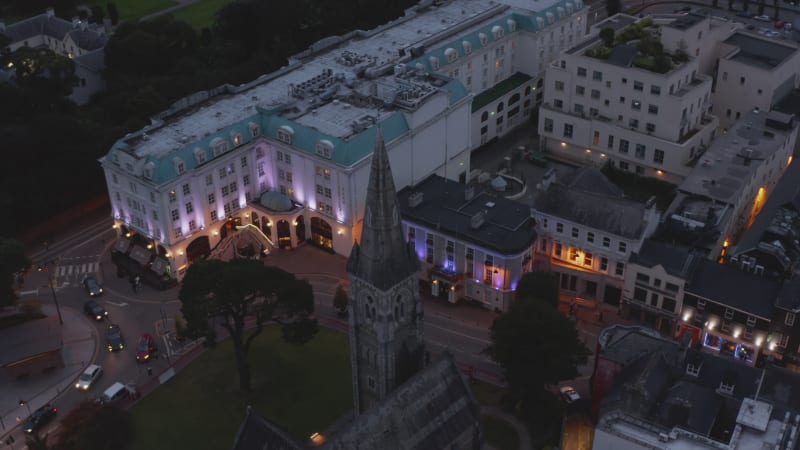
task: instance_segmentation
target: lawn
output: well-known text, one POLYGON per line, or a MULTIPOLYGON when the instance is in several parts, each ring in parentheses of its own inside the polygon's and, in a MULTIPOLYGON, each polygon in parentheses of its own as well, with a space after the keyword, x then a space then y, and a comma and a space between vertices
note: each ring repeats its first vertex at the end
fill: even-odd
MULTIPOLYGON (((141 17, 148 14, 156 12, 175 5, 177 2, 173 0, 114 0, 120 16, 120 20, 129 20, 141 17)), ((89 7, 96 5, 102 7, 107 16, 107 3, 112 0, 87 0, 86 3, 89 7)))
POLYGON ((131 409, 136 437, 131 450, 172 450, 178 448, 207 449, 229 449, 244 417, 246 405, 251 404, 254 410, 280 425, 297 438, 304 439, 314 432, 321 431, 352 408, 351 374, 347 336, 324 329, 308 344, 295 346, 283 343, 280 339, 280 328, 270 326, 253 344, 249 355, 252 368, 253 391, 248 396, 239 392, 232 346, 228 340, 205 352, 175 377, 131 409))
POLYGON ((198 0, 197 2, 172 12, 176 20, 184 21, 192 26, 196 30, 200 30, 205 27, 211 27, 214 22, 216 13, 223 7, 234 0, 198 0))

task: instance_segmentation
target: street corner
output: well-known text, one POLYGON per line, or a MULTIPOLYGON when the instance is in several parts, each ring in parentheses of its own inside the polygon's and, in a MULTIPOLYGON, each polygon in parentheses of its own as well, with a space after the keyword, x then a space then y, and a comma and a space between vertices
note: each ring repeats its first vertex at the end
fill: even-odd
POLYGON ((188 353, 198 345, 200 344, 200 340, 191 340, 183 338, 179 338, 174 332, 168 332, 162 336, 161 336, 164 343, 165 350, 168 356, 182 356, 188 353))
POLYGON ((154 324, 156 335, 162 337, 175 332, 175 323, 174 319, 160 319, 156 320, 154 324))

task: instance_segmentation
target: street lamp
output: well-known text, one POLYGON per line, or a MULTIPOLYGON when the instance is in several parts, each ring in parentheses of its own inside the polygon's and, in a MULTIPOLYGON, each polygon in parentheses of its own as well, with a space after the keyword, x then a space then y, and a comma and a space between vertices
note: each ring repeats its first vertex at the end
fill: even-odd
POLYGON ((49 265, 45 264, 44 266, 39 266, 38 271, 40 272, 44 270, 47 273, 48 281, 56 308, 59 319, 60 324, 63 325, 63 320, 57 298, 56 292, 54 286, 55 281, 52 276, 49 270, 49 265))
POLYGON ((19 401, 19 405, 20 407, 25 406, 27 406, 27 409, 29 413, 29 415, 32 415, 31 409, 29 403, 24 400, 20 399, 19 401))

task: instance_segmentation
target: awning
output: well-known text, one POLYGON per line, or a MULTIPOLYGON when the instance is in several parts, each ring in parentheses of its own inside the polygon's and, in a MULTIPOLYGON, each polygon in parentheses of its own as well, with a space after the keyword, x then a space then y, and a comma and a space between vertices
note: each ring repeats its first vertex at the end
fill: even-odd
POLYGON ((143 266, 149 263, 152 253, 142 247, 134 245, 130 253, 129 254, 130 258, 137 262, 143 266))
POLYGON ((160 257, 156 257, 153 262, 151 266, 151 270, 157 274, 160 275, 164 274, 169 267, 168 261, 160 257))
POLYGON ((115 242, 114 246, 114 250, 118 252, 125 253, 127 252, 130 246, 130 240, 121 238, 115 242))

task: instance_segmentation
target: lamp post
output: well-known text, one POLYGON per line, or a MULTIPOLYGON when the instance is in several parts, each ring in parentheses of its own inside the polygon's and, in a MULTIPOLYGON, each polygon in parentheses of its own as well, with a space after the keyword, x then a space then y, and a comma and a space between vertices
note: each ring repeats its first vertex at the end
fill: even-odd
POLYGON ((44 266, 39 266, 38 269, 40 272, 44 270, 47 274, 49 287, 50 287, 54 302, 57 312, 60 324, 63 325, 63 320, 57 298, 56 292, 54 288, 54 280, 49 270, 49 265, 45 264, 44 266))

